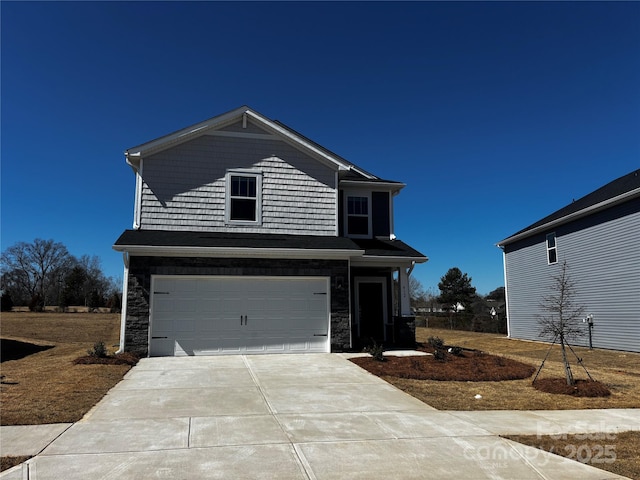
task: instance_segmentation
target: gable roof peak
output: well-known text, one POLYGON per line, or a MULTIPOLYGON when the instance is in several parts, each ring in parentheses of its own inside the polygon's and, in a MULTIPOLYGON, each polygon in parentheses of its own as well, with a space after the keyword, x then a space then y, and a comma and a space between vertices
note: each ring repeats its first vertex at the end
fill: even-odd
POLYGON ((498 243, 500 247, 518 240, 523 239, 547 229, 572 221, 640 196, 640 169, 629 173, 610 182, 590 193, 576 200, 575 199, 568 205, 560 209, 498 243))
POLYGON ((310 154, 339 171, 354 171, 366 179, 377 181, 377 177, 309 139, 279 121, 270 119, 246 105, 237 108, 198 123, 131 148, 125 151, 126 161, 136 172, 139 168, 140 158, 166 149, 205 134, 207 131, 220 129, 241 119, 245 121, 250 119, 259 126, 279 137, 284 141, 300 149, 305 150, 310 154))

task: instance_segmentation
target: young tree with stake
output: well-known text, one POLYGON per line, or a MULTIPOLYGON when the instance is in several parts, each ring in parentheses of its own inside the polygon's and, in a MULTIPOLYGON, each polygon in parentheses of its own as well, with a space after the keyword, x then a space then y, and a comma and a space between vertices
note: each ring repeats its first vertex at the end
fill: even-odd
POLYGON ((568 270, 568 263, 563 261, 559 274, 553 277, 553 281, 550 287, 550 293, 544 297, 540 306, 546 314, 538 316, 539 332, 540 337, 550 339, 554 342, 559 342, 563 360, 567 385, 574 385, 575 382, 567 356, 566 348, 569 344, 568 340, 574 339, 584 336, 585 332, 582 324, 585 308, 575 302, 576 291, 575 285, 570 278, 568 270))

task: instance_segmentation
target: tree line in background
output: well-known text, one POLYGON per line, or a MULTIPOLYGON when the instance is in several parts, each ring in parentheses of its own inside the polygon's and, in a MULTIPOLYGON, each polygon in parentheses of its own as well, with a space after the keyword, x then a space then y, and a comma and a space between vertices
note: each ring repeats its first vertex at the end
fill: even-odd
POLYGON ((19 242, 2 252, 0 269, 1 277, 2 311, 8 311, 14 306, 28 306, 31 311, 42 311, 48 306, 55 306, 62 310, 72 306, 85 306, 91 310, 107 306, 113 313, 121 309, 121 290, 119 281, 106 277, 102 271, 100 261, 97 256, 84 255, 77 258, 71 255, 64 244, 51 240, 35 239, 32 243, 19 242))
POLYGON ((478 294, 472 284, 472 279, 458 268, 454 267, 447 271, 438 284, 439 293, 425 289, 417 279, 410 277, 409 287, 412 306, 416 316, 446 322, 450 328, 467 329, 477 331, 487 331, 501 333, 506 333, 505 292, 504 287, 498 287, 487 295, 483 296, 478 294))

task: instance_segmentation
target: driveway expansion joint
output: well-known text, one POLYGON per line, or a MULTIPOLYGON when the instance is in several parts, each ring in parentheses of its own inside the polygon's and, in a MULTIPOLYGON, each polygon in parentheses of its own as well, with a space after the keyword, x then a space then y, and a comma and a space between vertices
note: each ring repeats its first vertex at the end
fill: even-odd
MULTIPOLYGON (((217 478, 258 478, 266 472, 279 479, 325 480, 340 477, 353 479, 365 473, 369 479, 415 478, 416 469, 440 478, 599 479, 621 477, 503 439, 499 427, 532 429, 538 421, 540 428, 573 428, 584 416, 584 411, 484 412, 437 411, 337 355, 324 354, 221 357, 156 358, 144 359, 79 422, 69 425, 28 462, 0 474, 0 479, 69 480, 118 476, 122 479, 148 478, 151 472, 174 477, 211 478, 213 470, 217 478), (485 457, 513 451, 504 461, 485 457)), ((621 429, 640 429, 640 410, 611 411, 601 410, 593 415, 621 429)))

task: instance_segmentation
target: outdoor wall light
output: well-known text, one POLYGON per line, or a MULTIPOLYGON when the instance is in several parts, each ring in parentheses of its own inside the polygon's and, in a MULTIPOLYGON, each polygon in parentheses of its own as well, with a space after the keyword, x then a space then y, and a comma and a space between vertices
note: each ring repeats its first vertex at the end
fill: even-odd
POLYGON ((590 314, 586 316, 588 317, 582 319, 583 323, 587 323, 588 327, 589 341, 589 349, 593 349, 592 336, 592 330, 594 326, 594 323, 593 318, 594 318, 593 314, 590 314))

